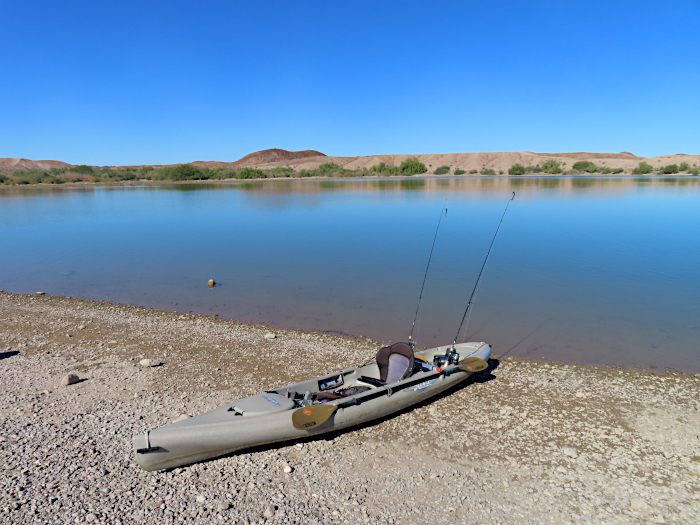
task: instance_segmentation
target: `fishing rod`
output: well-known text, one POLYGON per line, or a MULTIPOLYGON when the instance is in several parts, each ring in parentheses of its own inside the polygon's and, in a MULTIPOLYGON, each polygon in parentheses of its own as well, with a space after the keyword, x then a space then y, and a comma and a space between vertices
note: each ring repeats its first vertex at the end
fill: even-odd
POLYGON ((445 212, 444 215, 447 215, 446 203, 446 199, 441 210, 439 219, 435 234, 430 253, 421 289, 418 302, 416 311, 408 340, 408 344, 410 345, 412 349, 415 347, 415 343, 412 339, 412 337, 418 315, 423 293, 434 248, 443 215, 443 208, 445 212))
POLYGON ((489 248, 472 292, 456 335, 454 339, 451 351, 455 353, 455 346, 470 307, 474 298, 476 292, 485 267, 495 241, 510 203, 515 197, 515 191, 512 195, 507 204, 489 248))

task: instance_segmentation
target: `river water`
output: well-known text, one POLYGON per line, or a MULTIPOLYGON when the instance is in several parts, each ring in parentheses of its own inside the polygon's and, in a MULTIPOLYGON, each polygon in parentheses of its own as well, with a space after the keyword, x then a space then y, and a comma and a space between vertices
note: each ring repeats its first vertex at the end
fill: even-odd
POLYGON ((7 188, 0 190, 0 288, 10 292, 55 294, 212 315, 274 326, 335 332, 395 341, 408 337, 434 233, 445 199, 447 210, 439 232, 414 338, 421 347, 451 343, 507 200, 516 191, 487 266, 466 329, 458 338, 493 343, 495 354, 587 363, 700 372, 700 181, 696 178, 445 178, 366 180, 277 180, 227 184, 195 184, 105 187, 7 188), (211 290, 206 286, 210 277, 220 284, 211 290))

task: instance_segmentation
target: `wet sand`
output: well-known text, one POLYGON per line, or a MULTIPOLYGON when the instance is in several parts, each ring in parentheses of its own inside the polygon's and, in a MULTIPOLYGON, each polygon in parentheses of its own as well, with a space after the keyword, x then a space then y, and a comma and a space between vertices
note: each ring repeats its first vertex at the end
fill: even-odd
POLYGON ((167 472, 146 473, 134 465, 131 435, 169 422, 183 414, 194 415, 259 391, 369 360, 382 342, 238 323, 234 321, 68 298, 0 293, 0 367, 4 385, 0 407, 0 523, 427 523, 696 523, 700 521, 700 397, 700 376, 669 372, 657 375, 643 371, 510 359, 492 360, 490 370, 443 397, 370 426, 303 442, 279 444, 167 472), (71 372, 82 378, 78 384, 60 386, 61 378, 71 372), (144 358, 160 359, 164 365, 145 369, 138 364, 144 358), (262 515, 271 505, 276 514, 268 521, 262 515), (269 341, 263 336, 272 330, 278 337, 269 341))

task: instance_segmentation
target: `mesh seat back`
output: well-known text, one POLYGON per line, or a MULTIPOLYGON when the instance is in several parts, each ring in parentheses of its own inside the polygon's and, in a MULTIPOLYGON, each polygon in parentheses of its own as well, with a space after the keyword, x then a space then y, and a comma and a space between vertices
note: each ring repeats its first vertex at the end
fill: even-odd
POLYGON ((409 359, 403 355, 396 353, 389 355, 388 365, 388 369, 386 383, 389 384, 399 381, 403 378, 409 366, 409 359))
POLYGON ((413 370, 414 357, 414 353, 411 347, 406 343, 394 343, 393 345, 380 349, 376 356, 377 365, 379 366, 380 380, 385 383, 392 383, 410 376, 413 370), (392 371, 392 378, 388 377, 391 368, 397 371, 392 371), (391 365, 390 363, 392 356, 396 356, 391 365), (403 357, 406 361, 399 359, 400 357, 403 357))

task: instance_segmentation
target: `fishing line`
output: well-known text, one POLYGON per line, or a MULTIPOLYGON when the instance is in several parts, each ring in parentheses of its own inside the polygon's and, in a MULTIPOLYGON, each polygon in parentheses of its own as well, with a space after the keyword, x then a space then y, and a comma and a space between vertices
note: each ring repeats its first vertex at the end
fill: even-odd
POLYGON ((469 300, 457 332, 453 342, 453 349, 457 342, 457 340, 462 329, 467 314, 472 303, 485 267, 499 231, 510 203, 515 197, 515 192, 513 192, 512 196, 509 200, 506 206, 490 246, 487 253, 469 300))
POLYGON ((438 233, 443 215, 443 209, 446 218, 447 212, 446 203, 447 199, 446 198, 441 210, 437 227, 431 249, 420 293, 416 311, 408 340, 408 344, 414 349, 415 343, 412 339, 412 337, 418 316, 424 288, 427 278, 428 272, 432 257, 438 233))

